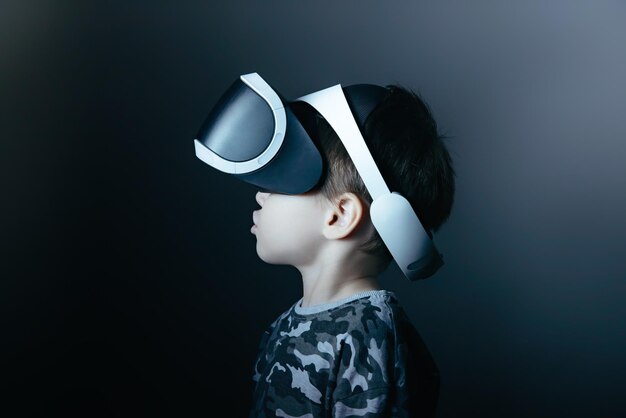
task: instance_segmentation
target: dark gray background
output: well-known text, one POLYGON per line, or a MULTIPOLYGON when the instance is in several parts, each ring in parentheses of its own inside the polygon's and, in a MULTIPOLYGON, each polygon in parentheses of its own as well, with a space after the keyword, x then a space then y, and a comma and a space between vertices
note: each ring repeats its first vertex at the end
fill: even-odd
POLYGON ((435 357, 442 375, 439 417, 626 417, 626 168, 626 4, 621 1, 461 1, 367 2, 361 1, 183 2, 11 2, 0 5, 1 89, 1 257, 2 375, 3 408, 20 407, 10 416, 171 417, 215 416, 216 408, 227 408, 229 416, 245 416, 249 404, 251 371, 259 337, 266 326, 301 295, 299 276, 294 267, 266 265, 257 257, 251 227, 255 188, 210 169, 194 156, 193 139, 203 119, 224 89, 240 74, 257 71, 289 99, 338 83, 399 83, 423 94, 445 134, 457 169, 457 195, 451 218, 434 238, 447 263, 433 279, 410 285, 394 265, 384 275, 383 284, 396 292, 435 357))

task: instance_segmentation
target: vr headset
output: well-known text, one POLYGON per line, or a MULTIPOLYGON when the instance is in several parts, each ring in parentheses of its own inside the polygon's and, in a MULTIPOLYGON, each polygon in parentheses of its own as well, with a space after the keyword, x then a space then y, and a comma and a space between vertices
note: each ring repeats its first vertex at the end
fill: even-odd
POLYGON ((411 280, 425 279, 433 275, 443 264, 443 259, 407 199, 398 193, 390 191, 372 157, 362 134, 366 119, 381 101, 387 90, 383 86, 360 84, 343 87, 339 84, 301 97, 289 103, 256 72, 239 76, 221 97, 202 125, 194 142, 196 156, 211 167, 270 192, 285 194, 301 194, 313 189, 318 183, 323 173, 324 164, 322 157, 309 132, 315 132, 315 118, 323 117, 339 137, 352 160, 373 200, 370 207, 370 218, 376 230, 405 276, 411 280))

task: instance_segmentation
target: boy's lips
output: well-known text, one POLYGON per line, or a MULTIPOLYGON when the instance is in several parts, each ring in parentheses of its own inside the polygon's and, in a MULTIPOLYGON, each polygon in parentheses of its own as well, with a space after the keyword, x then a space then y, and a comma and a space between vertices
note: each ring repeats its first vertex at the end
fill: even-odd
POLYGON ((256 223, 257 221, 258 214, 258 210, 254 210, 252 215, 253 223, 252 228, 251 226, 250 232, 253 233, 256 231, 257 227, 256 223))

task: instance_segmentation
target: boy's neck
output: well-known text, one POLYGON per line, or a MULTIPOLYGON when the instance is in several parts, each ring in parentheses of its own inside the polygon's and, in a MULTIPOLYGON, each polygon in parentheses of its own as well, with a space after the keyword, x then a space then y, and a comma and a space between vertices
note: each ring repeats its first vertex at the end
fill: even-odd
POLYGON ((302 307, 306 307, 331 302, 345 298, 360 292, 380 289, 376 276, 359 274, 349 274, 337 270, 329 269, 325 269, 322 271, 301 270, 303 283, 303 290, 302 307))

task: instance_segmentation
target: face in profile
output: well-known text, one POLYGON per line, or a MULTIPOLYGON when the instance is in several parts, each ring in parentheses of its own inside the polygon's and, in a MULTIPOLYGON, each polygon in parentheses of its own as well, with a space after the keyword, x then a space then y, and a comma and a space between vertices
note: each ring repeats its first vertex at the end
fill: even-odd
POLYGON ((305 266, 311 264, 315 259, 321 245, 325 239, 322 233, 322 229, 324 222, 324 204, 319 192, 311 192, 295 195, 261 192, 256 193, 256 199, 260 208, 252 213, 254 225, 250 230, 256 236, 257 242, 256 248, 258 256, 264 261, 271 264, 287 264, 297 266, 305 266))

